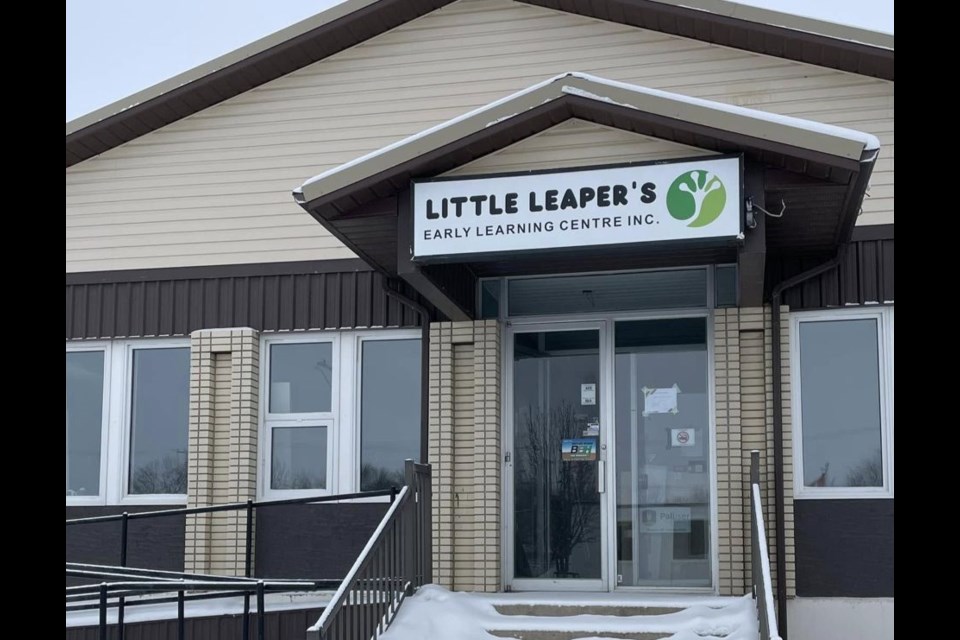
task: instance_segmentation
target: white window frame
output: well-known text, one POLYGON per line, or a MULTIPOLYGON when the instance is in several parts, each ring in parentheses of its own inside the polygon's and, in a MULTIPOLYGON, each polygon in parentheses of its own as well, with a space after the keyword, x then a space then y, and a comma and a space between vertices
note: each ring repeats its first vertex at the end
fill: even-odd
POLYGON ((260 460, 258 467, 258 493, 264 499, 276 499, 331 495, 337 492, 340 455, 336 455, 339 445, 338 417, 340 404, 340 352, 341 335, 333 332, 305 332, 293 334, 277 334, 264 337, 261 341, 261 362, 263 366, 261 374, 259 446, 260 460), (269 403, 269 384, 271 372, 270 346, 288 344, 312 344, 317 343, 331 343, 331 406, 329 412, 291 413, 271 413, 269 403), (271 489, 272 445, 273 441, 272 432, 273 428, 302 428, 327 426, 326 488, 322 489, 271 489))
MULTIPOLYGON (((354 466, 350 473, 353 488, 348 490, 354 492, 361 492, 360 483, 362 435, 361 431, 362 419, 362 348, 364 343, 368 342, 390 340, 422 340, 422 331, 418 329, 399 329, 386 331, 378 330, 356 332, 355 343, 355 351, 353 358, 355 374, 353 382, 355 386, 355 391, 352 396, 354 409, 353 430, 353 446, 351 459, 354 466)), ((389 496, 376 498, 358 499, 359 502, 389 502, 389 496)), ((421 361, 421 368, 429 364, 421 361)))
MULTIPOLYGON (((360 448, 360 423, 362 379, 362 344, 367 341, 386 340, 423 339, 420 329, 363 329, 359 330, 324 330, 289 333, 265 334, 261 337, 260 414, 257 475, 258 497, 265 500, 331 495, 359 492, 360 448), (274 344, 309 343, 328 342, 333 343, 333 387, 331 391, 331 412, 319 414, 269 414, 270 346, 274 344), (275 490, 270 487, 272 452, 272 428, 288 426, 312 426, 328 424, 327 463, 327 489, 287 490, 275 490)), ((388 502, 390 497, 357 499, 350 502, 388 502)))
POLYGON ((112 389, 119 392, 122 399, 122 421, 117 436, 111 439, 119 445, 119 450, 111 451, 110 460, 120 465, 120 469, 115 469, 110 476, 114 478, 120 478, 120 485, 114 488, 118 495, 111 504, 142 505, 184 505, 187 500, 187 494, 129 494, 132 435, 133 383, 133 353, 138 350, 157 349, 190 348, 190 338, 146 338, 120 342, 120 348, 116 348, 113 366, 118 368, 121 375, 112 377, 118 384, 112 389))
POLYGON ((66 353, 89 352, 101 352, 103 356, 103 368, 101 422, 99 486, 97 495, 74 496, 66 495, 66 505, 103 505, 106 499, 108 483, 107 465, 110 428, 110 405, 109 401, 111 386, 110 382, 111 364, 111 343, 107 341, 98 341, 94 342, 67 343, 66 353))
POLYGON ((168 348, 190 348, 190 338, 145 338, 124 340, 68 342, 66 346, 67 352, 88 351, 102 351, 104 355, 104 396, 103 425, 101 433, 101 481, 99 494, 95 496, 66 496, 66 506, 97 505, 185 505, 187 500, 187 494, 132 494, 128 493, 129 479, 130 445, 132 441, 132 394, 133 352, 139 349, 168 348))
POLYGON ((894 368, 893 364, 894 328, 894 311, 892 306, 867 306, 853 308, 791 312, 790 352, 791 356, 791 412, 793 433, 794 495, 795 499, 847 499, 894 498, 894 449, 893 444, 894 422, 894 368), (884 480, 883 487, 808 487, 804 485, 803 472, 803 453, 799 329, 802 322, 858 320, 872 319, 877 321, 879 383, 880 387, 881 448, 884 480))

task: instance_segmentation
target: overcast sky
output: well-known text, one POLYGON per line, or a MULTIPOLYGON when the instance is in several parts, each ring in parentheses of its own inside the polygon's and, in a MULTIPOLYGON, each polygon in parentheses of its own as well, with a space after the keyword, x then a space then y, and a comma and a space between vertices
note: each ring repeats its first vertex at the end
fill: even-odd
MULTIPOLYGON (((70 120, 138 91, 312 15, 341 0, 166 0, 159 2, 120 0, 66 0, 66 120, 70 120)), ((745 3, 893 34, 893 0, 739 0, 745 3)))

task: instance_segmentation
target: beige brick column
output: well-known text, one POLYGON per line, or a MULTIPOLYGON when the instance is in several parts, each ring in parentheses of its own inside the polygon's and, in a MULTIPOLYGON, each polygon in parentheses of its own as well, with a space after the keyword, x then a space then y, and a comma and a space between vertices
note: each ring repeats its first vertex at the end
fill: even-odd
POLYGON ((429 458, 433 468, 433 523, 434 545, 433 573, 435 582, 456 590, 496 592, 500 587, 501 457, 500 434, 501 353, 500 328, 495 320, 431 323, 430 334, 429 458))
MULTIPOLYGON (((188 482, 188 507, 195 507, 240 502, 256 498, 256 480, 259 386, 259 335, 252 328, 202 330, 191 333, 191 369, 188 482)), ((185 567, 186 572, 243 575, 245 560, 246 513, 242 511, 188 516, 186 528, 185 567)))
MULTIPOLYGON (((775 511, 773 449, 772 338, 770 307, 759 308, 719 309, 714 312, 714 344, 717 436, 718 520, 720 591, 721 595, 741 595, 750 589, 751 573, 749 547, 750 542, 749 481, 750 451, 760 450, 761 490, 774 584, 776 584, 775 511)), ((793 597, 795 590, 792 483, 793 472, 790 400, 789 324, 787 307, 781 307, 781 347, 783 379, 783 407, 786 550, 788 596, 793 597)))

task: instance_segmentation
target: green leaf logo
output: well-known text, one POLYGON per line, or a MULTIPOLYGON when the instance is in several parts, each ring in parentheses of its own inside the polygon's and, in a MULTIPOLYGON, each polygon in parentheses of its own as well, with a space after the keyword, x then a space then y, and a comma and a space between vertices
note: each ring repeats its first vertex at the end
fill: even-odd
POLYGON ((726 203, 726 190, 721 180, 709 171, 695 170, 684 173, 676 178, 667 192, 666 203, 668 211, 673 218, 683 221, 690 220, 688 227, 703 227, 717 219, 722 212, 726 203))

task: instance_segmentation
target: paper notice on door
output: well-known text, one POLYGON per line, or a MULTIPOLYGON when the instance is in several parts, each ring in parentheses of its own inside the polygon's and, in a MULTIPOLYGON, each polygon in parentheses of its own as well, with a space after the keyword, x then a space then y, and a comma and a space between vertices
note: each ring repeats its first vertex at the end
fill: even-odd
POLYGON ((596 405, 596 383, 585 383, 581 385, 581 405, 596 405))
POLYGON ((675 383, 672 387, 664 388, 649 388, 645 387, 642 389, 644 396, 644 406, 643 415, 660 414, 669 413, 674 414, 678 414, 678 406, 677 397, 680 390, 675 383))

